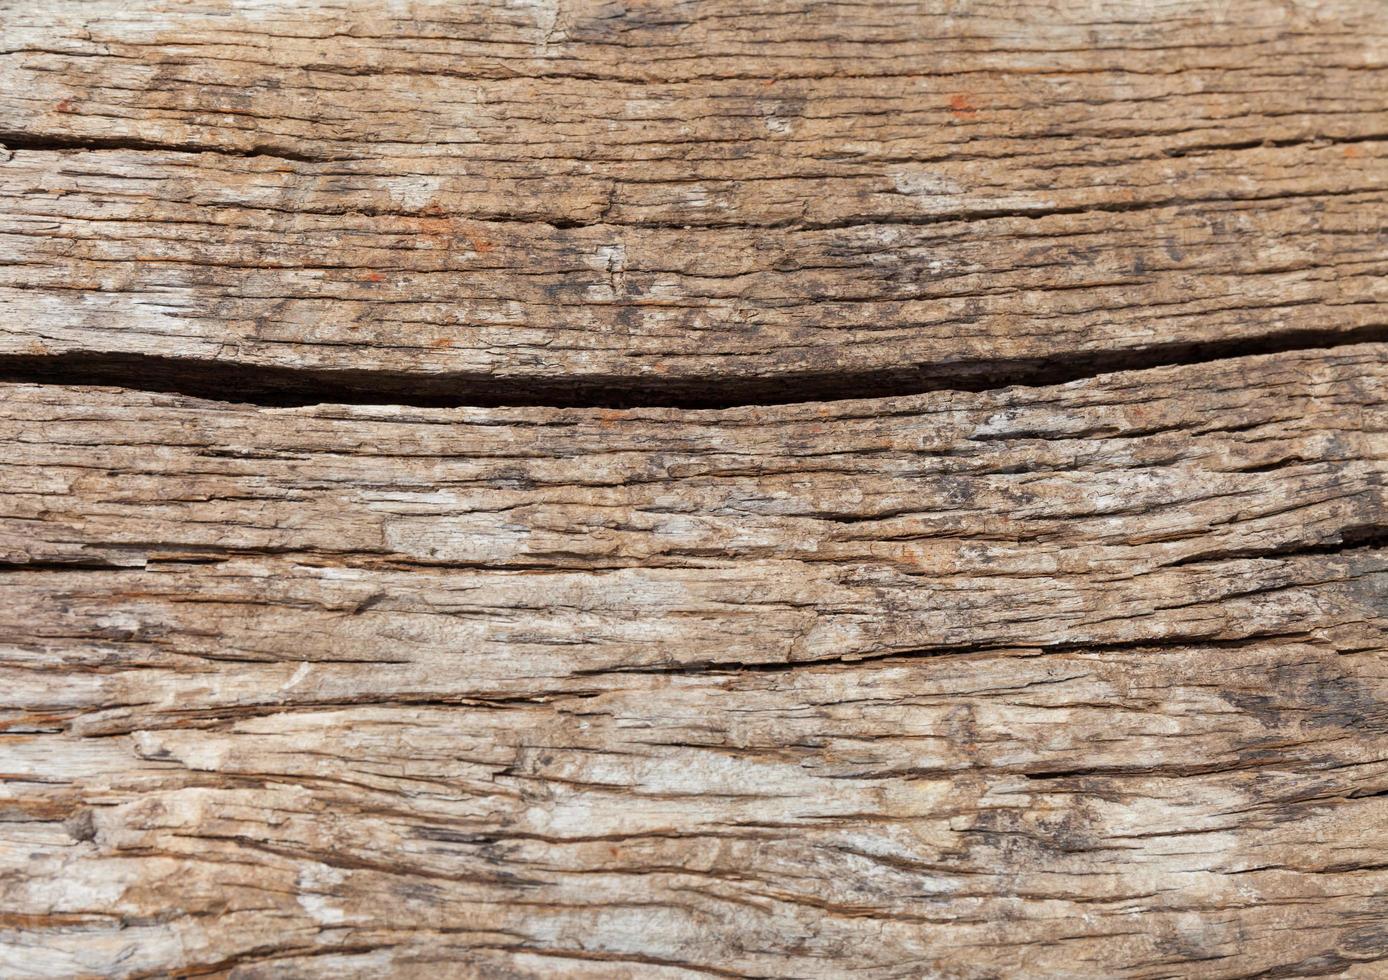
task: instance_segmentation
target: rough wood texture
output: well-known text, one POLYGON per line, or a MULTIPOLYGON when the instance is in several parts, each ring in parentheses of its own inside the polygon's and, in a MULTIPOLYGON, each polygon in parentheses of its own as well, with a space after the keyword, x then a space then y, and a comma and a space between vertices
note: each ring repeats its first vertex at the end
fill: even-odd
MULTIPOLYGON (((30 374, 55 354, 96 381, 121 382, 134 371, 214 394, 228 364, 335 371, 339 387, 499 401, 727 404, 858 393, 866 381, 898 391, 1093 364, 1142 367, 1191 346, 1381 338, 1388 256, 1382 235, 1388 175, 1388 23, 1379 0, 1300 3, 1078 2, 1020 10, 1008 3, 631 6, 603 2, 340 4, 185 2, 52 2, 11 4, 0 62, 0 140, 14 151, 0 171, 0 298, 14 312, 0 328, 0 355, 30 374)), ((237 387, 296 388, 304 377, 264 374, 238 378, 237 387)))
POLYGON ((1388 733, 1388 553, 1381 550, 1388 440, 1388 346, 1367 346, 1115 375, 1058 387, 702 413, 536 409, 260 408, 114 390, 10 386, 3 395, 6 575, 0 578, 8 764, 7 807, 18 839, 0 897, 12 920, 6 968, 44 973, 233 969, 243 976, 430 971, 461 962, 481 975, 827 975, 853 968, 887 974, 1144 976, 1332 972, 1386 955, 1388 733))
POLYGON ((615 977, 1262 978, 1388 975, 1388 24, 1381 2, 735 3, 0 0, 0 527, 0 977, 615 977))

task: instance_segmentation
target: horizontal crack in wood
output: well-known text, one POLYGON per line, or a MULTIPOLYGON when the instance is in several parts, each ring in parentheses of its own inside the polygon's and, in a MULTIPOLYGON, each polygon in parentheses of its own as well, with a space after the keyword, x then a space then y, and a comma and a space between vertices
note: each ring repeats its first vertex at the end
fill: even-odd
POLYGON ((0 383, 113 386, 274 407, 306 406, 327 403, 429 407, 685 408, 716 409, 854 399, 897 397, 936 391, 978 392, 1013 386, 1037 387, 1067 383, 1123 371, 1194 365, 1238 357, 1329 349, 1361 343, 1388 341, 1388 324, 1328 334, 1298 331, 1241 340, 1186 344, 1161 344, 1046 360, 1007 360, 925 364, 866 372, 805 373, 763 378, 652 379, 584 377, 501 378, 489 375, 406 374, 382 371, 344 371, 248 364, 229 360, 208 361, 126 353, 70 353, 42 356, 0 355, 0 383))

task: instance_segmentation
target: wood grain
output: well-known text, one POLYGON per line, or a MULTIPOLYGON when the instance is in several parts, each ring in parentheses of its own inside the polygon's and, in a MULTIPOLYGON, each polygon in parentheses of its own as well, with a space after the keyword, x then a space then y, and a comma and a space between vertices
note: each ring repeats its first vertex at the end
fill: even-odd
MULTIPOLYGON (((172 387, 229 365, 314 371, 341 389, 531 403, 731 404, 1018 379, 1018 373, 1147 366, 1205 347, 1382 338, 1388 177, 1388 36, 1377 0, 1307 3, 1077 2, 1031 11, 1004 3, 755 5, 688 3, 627 9, 611 3, 327 5, 214 3, 18 3, 0 57, 0 140, 13 148, 0 173, 0 297, 15 313, 0 329, 0 354, 31 375, 49 366, 110 383, 150 374, 172 387)), ((295 388, 295 375, 239 375, 238 387, 295 388)))
POLYGON ((323 0, 0 0, 0 971, 7 977, 605 977, 1260 978, 1384 976, 1388 961, 1388 26, 1379 0, 1069 0, 1059 4, 323 0))
POLYGON ((9 768, 44 775, 6 785, 26 843, 0 894, 20 933, 4 961, 45 972, 235 971, 246 976, 423 971, 464 963, 479 975, 838 974, 849 959, 869 973, 1242 976, 1306 963, 1342 967, 1381 956, 1388 553, 1383 551, 1386 345, 1112 375, 1058 387, 708 412, 333 407, 270 409, 116 390, 10 386, 3 401, 6 572, 0 579, 9 768))

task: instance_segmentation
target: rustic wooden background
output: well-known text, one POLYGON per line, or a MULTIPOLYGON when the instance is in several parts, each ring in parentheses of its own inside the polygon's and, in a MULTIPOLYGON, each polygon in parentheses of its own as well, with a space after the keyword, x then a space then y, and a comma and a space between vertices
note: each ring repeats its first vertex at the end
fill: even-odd
POLYGON ((1388 976, 1388 14, 1383 0, 941 0, 931 3, 770 0, 0 0, 0 976, 1251 978, 1388 976))

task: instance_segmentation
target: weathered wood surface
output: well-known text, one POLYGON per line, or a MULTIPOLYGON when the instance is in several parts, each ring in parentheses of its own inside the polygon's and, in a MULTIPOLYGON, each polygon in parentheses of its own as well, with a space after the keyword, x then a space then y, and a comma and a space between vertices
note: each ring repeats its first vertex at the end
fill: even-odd
MULTIPOLYGON (((31 374, 46 367, 27 359, 63 354, 91 380, 120 381, 136 371, 216 386, 228 363, 345 373, 340 386, 485 400, 742 402, 858 392, 865 374, 899 389, 1093 365, 1142 367, 1191 346, 1380 337, 1388 260, 1382 239, 1388 178, 1388 24, 1379 1, 1215 3, 1077 2, 1039 8, 1007 3, 626 6, 597 2, 348 4, 184 2, 43 2, 8 4, 0 72, 0 141, 12 148, 0 174, 0 298, 12 312, 0 326, 0 356, 31 374)), ((296 387, 304 377, 266 374, 238 378, 238 386, 296 387)))
POLYGON ((0 976, 475 977, 1378 977, 1388 970, 1388 26, 1381 2, 717 3, 0 0, 0 679, 0 976))
POLYGON ((8 764, 12 844, 0 897, 8 914, 5 972, 135 974, 172 968, 299 976, 469 968, 483 975, 877 974, 1131 976, 1338 972, 1385 955, 1388 555, 1382 548, 1388 444, 1388 345, 1363 346, 1105 376, 1058 387, 707 412, 335 407, 272 409, 118 390, 9 386, 1 410, 7 573, 0 578, 8 764))

